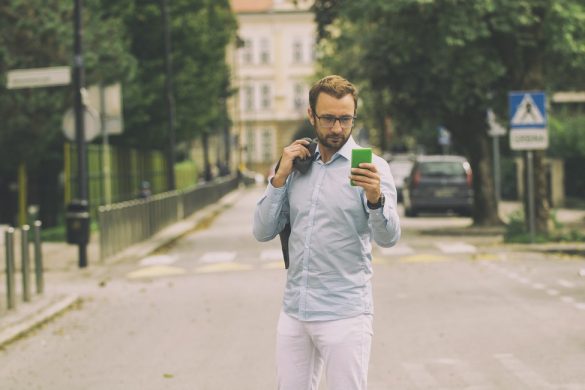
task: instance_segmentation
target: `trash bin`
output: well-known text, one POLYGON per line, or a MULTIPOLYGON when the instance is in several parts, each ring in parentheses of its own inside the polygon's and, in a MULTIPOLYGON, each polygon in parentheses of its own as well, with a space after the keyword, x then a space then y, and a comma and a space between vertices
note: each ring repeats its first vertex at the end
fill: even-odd
POLYGON ((73 200, 67 205, 66 214, 66 236, 68 244, 87 244, 89 241, 89 221, 90 223, 88 202, 85 200, 73 200))

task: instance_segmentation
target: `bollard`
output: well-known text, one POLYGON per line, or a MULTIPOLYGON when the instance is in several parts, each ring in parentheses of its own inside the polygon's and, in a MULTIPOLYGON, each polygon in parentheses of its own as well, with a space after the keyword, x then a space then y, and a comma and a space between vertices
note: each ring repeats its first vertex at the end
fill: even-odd
POLYGON ((7 299, 7 308, 12 309, 16 307, 15 296, 14 273, 14 233, 15 231, 13 227, 9 227, 5 233, 5 241, 6 263, 6 277, 7 299))
POLYGON ((23 225, 21 228, 21 257, 22 263, 21 267, 22 271, 22 276, 23 298, 24 302, 30 302, 29 272, 29 252, 28 237, 30 228, 29 225, 23 225))
POLYGON ((34 223, 34 243, 35 265, 36 287, 37 294, 42 294, 44 291, 44 275, 42 254, 41 235, 41 230, 42 222, 37 219, 34 223))

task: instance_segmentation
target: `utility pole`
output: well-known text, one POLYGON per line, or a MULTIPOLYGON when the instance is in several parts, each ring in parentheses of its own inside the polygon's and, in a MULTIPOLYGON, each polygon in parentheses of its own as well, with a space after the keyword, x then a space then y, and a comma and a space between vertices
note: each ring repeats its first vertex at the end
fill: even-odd
MULTIPOLYGON (((89 203, 88 198, 87 155, 85 139, 84 116, 84 106, 83 93, 85 81, 82 39, 83 35, 82 10, 83 8, 82 0, 75 0, 74 15, 74 59, 73 70, 74 92, 75 130, 76 139, 78 176, 78 198, 80 206, 88 208, 89 203)), ((79 249, 79 267, 83 268, 87 266, 87 242, 82 240, 78 243, 79 249)), ((83 214, 87 217, 86 228, 89 229, 89 215, 88 210, 83 214)))
POLYGON ((175 155, 175 104, 174 100, 172 79, 173 75, 172 64, 172 58, 171 43, 169 19, 168 0, 161 0, 161 10, 164 34, 164 51, 165 73, 165 93, 168 113, 169 139, 167 159, 168 190, 172 190, 176 189, 174 167, 176 158, 175 155))

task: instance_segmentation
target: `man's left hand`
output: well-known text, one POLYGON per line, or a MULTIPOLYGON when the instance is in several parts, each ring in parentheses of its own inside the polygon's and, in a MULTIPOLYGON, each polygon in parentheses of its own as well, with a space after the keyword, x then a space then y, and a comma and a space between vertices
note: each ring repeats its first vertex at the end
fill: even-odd
POLYGON ((354 183, 357 186, 364 188, 365 194, 368 201, 373 204, 378 202, 381 194, 380 183, 380 176, 374 163, 361 163, 358 168, 352 168, 350 178, 354 183))

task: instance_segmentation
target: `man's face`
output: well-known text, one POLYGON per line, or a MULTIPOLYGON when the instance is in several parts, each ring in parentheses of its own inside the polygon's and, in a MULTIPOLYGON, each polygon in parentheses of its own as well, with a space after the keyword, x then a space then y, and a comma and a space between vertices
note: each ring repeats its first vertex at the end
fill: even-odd
POLYGON ((338 151, 345 143, 351 134, 352 130, 352 126, 342 127, 340 121, 336 120, 333 126, 329 128, 323 125, 323 117, 353 117, 355 110, 355 104, 352 96, 349 94, 339 99, 325 93, 320 93, 316 103, 316 112, 312 112, 310 107, 308 111, 309 120, 314 127, 320 144, 334 152, 338 151), (318 117, 322 117, 321 121, 318 117))

